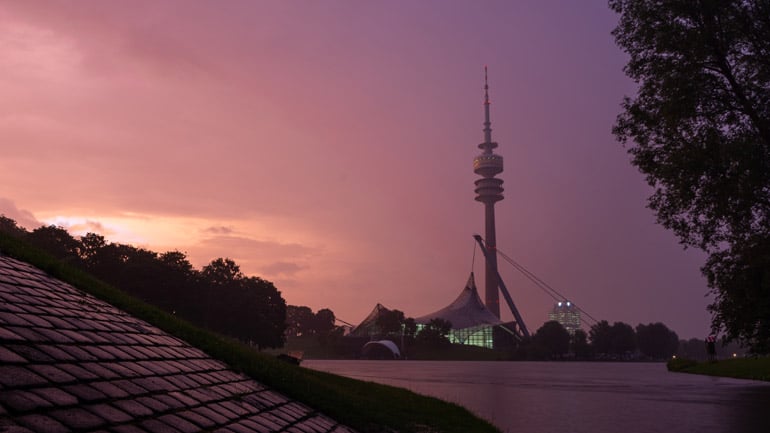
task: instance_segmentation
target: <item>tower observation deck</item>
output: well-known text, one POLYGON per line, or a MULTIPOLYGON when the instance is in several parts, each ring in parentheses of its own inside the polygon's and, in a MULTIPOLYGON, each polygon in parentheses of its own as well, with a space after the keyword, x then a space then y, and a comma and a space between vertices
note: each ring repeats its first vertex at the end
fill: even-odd
POLYGON ((484 204, 485 212, 485 240, 491 257, 486 261, 485 276, 485 306, 500 319, 499 283, 497 269, 496 234, 494 204, 503 199, 503 180, 494 177, 503 171, 503 158, 492 151, 499 145, 491 138, 490 104, 488 90, 487 69, 485 65, 484 102, 484 141, 477 146, 483 151, 473 159, 474 172, 482 177, 475 181, 476 200, 484 204))

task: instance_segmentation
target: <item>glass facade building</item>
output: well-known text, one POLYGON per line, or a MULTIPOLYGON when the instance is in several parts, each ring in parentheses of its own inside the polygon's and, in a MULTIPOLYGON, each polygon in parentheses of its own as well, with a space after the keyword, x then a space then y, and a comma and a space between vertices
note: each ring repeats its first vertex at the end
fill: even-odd
POLYGON ((572 302, 564 300, 566 301, 560 301, 556 303, 551 311, 548 315, 549 321, 556 321, 562 325, 572 336, 578 328, 580 330, 581 320, 580 311, 572 302))
POLYGON ((439 318, 448 321, 452 326, 449 337, 451 343, 471 345, 490 348, 494 346, 493 340, 494 327, 502 324, 501 320, 496 317, 483 303, 478 295, 473 273, 471 273, 468 281, 458 297, 446 307, 433 313, 415 319, 418 325, 418 329, 421 329, 433 319, 439 318))

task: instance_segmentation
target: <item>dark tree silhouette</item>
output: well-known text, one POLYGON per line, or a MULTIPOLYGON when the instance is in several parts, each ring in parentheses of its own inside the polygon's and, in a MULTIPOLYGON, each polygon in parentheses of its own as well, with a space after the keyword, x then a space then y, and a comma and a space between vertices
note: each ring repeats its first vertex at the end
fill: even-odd
POLYGON ((103 249, 108 244, 103 236, 90 232, 80 238, 79 255, 87 269, 98 269, 99 265, 98 261, 103 249))
POLYGON ((570 350, 574 355, 576 359, 583 360, 591 358, 591 348, 588 342, 588 336, 585 331, 581 329, 577 329, 571 337, 570 342, 570 350))
POLYGON ((249 277, 242 280, 241 295, 241 306, 236 310, 238 324, 234 331, 234 335, 244 340, 249 341, 261 348, 273 348, 282 347, 284 343, 286 310, 286 304, 280 293, 272 283, 258 277, 249 277))
POLYGON ((257 277, 245 277, 236 263, 232 259, 217 258, 202 269, 200 275, 202 297, 211 308, 204 311, 203 320, 205 324, 215 330, 251 342, 260 348, 269 347, 282 347, 284 340, 284 332, 286 328, 286 303, 272 283, 257 277))
POLYGON ((186 274, 193 274, 193 267, 187 258, 186 254, 175 250, 176 251, 169 251, 162 254, 159 257, 160 262, 169 270, 170 270, 186 274))
POLYGON ((405 318, 403 311, 395 310, 383 310, 377 318, 376 323, 380 333, 384 336, 395 335, 401 335, 405 318))
POLYGON ((12 219, 7 217, 3 214, 0 214, 0 233, 4 233, 13 237, 18 238, 24 237, 27 233, 25 229, 19 226, 16 221, 12 219))
POLYGON ((533 335, 530 347, 531 349, 531 356, 536 359, 557 359, 562 358, 569 352, 570 337, 569 333, 558 321, 548 321, 540 328, 533 335))
POLYGON ((314 330, 316 334, 322 335, 327 334, 335 329, 335 324, 336 318, 332 310, 325 308, 317 311, 313 320, 314 330))
POLYGON ((647 325, 639 324, 636 328, 636 335, 638 347, 642 355, 658 360, 669 358, 677 353, 679 342, 678 335, 661 322, 656 323, 651 323, 647 325))
POLYGON ((44 250, 58 259, 77 265, 79 261, 79 255, 80 243, 63 228, 52 225, 47 226, 42 226, 34 230, 27 235, 27 240, 35 246, 44 250))
POLYGON ((736 340, 742 345, 747 346, 755 353, 770 353, 770 237, 764 238, 757 237, 752 242, 733 247, 727 251, 712 254, 708 261, 705 271, 710 287, 717 287, 715 302, 708 307, 714 317, 713 321, 715 328, 724 327, 729 341, 736 340))
POLYGON ((241 280, 244 276, 241 272, 239 267, 232 259, 226 258, 217 258, 201 269, 201 278, 209 285, 215 287, 225 287, 230 286, 235 282, 241 280))
POLYGON ((612 340, 611 349, 611 353, 621 356, 629 355, 636 351, 637 345, 635 331, 629 324, 622 322, 615 322, 611 329, 612 340))
POLYGON ((315 316, 310 308, 306 306, 293 306, 287 306, 286 318, 287 336, 296 337, 306 335, 310 335, 314 333, 314 323, 315 316))
POLYGON ((594 353, 598 355, 607 355, 611 353, 612 349, 612 328, 606 320, 602 320, 592 325, 589 331, 589 339, 594 353))
POLYGON ((622 322, 615 322, 611 327, 605 319, 593 325, 589 331, 589 337, 594 354, 600 357, 625 358, 630 356, 635 352, 637 347, 635 330, 629 324, 622 322))
POLYGON ((617 44, 631 56, 624 71, 639 84, 637 95, 623 101, 624 112, 619 116, 613 131, 620 141, 631 144, 632 163, 643 173, 655 191, 648 203, 663 226, 674 231, 684 245, 702 248, 710 257, 703 269, 716 300, 710 307, 713 314, 712 328, 726 331, 728 339, 739 339, 761 352, 770 350, 770 206, 770 0, 702 0, 696 1, 610 0, 610 7, 621 16, 614 33, 617 44))
POLYGON ((416 335, 418 327, 414 318, 409 317, 409 318, 404 319, 403 323, 404 329, 404 336, 409 339, 413 339, 416 335))
POLYGON ((437 347, 449 345, 450 343, 448 336, 451 330, 452 324, 446 320, 438 318, 434 318, 419 331, 416 338, 417 342, 424 345, 437 347))

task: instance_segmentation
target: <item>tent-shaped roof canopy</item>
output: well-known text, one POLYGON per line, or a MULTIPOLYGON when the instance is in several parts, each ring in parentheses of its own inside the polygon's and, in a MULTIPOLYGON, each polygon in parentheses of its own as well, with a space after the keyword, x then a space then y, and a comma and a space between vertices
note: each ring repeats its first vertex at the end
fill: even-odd
POLYGON ((349 335, 363 337, 378 333, 377 321, 378 317, 384 312, 391 311, 379 303, 378 303, 366 318, 354 328, 351 331, 349 335))
POLYGON ((462 329, 487 325, 492 326, 504 323, 490 311, 485 306, 478 295, 473 273, 471 272, 468 281, 458 297, 446 307, 435 312, 415 319, 416 323, 421 324, 427 324, 431 319, 440 318, 449 321, 452 325, 452 329, 462 329))

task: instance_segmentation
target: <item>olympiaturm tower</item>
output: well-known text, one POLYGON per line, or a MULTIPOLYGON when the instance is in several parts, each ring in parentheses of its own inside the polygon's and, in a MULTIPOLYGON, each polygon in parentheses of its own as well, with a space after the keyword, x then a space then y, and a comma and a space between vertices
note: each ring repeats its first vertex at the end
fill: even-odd
POLYGON ((485 65, 484 104, 485 117, 484 128, 484 142, 478 145, 483 152, 474 158, 473 164, 475 173, 483 177, 475 181, 475 200, 484 203, 485 213, 485 240, 487 249, 492 256, 486 261, 485 276, 485 303, 487 308, 500 319, 500 312, 498 283, 495 217, 494 204, 503 199, 503 180, 494 177, 503 171, 503 157, 492 152, 499 145, 491 140, 490 104, 488 90, 487 69, 485 65))

